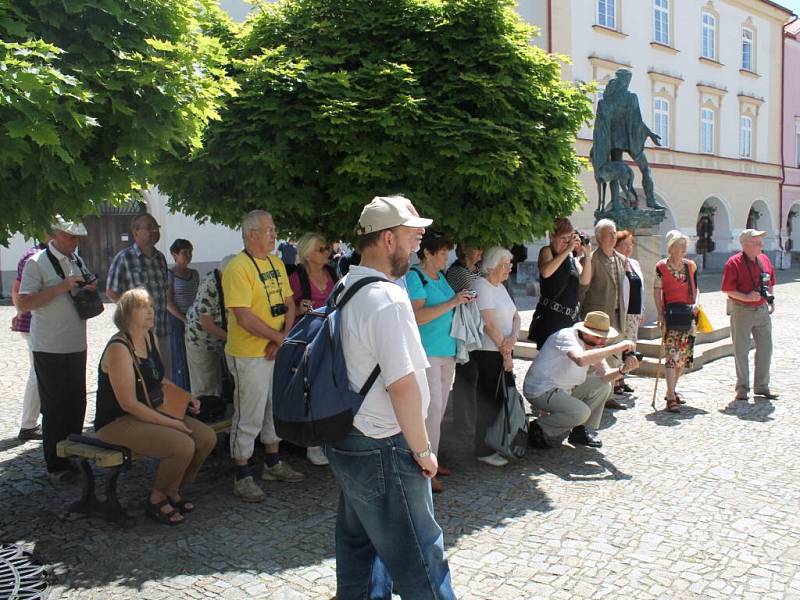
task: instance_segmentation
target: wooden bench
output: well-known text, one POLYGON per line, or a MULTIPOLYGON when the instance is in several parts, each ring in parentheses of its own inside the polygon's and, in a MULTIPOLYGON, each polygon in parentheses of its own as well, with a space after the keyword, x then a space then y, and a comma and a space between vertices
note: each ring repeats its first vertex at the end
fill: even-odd
MULTIPOLYGON (((135 521, 120 505, 117 494, 117 481, 120 474, 131 467, 133 462, 141 457, 133 453, 129 448, 106 443, 91 436, 72 434, 57 444, 57 456, 64 458, 79 458, 83 476, 83 485, 81 499, 69 506, 69 511, 90 516, 96 516, 115 523, 123 527, 131 527, 135 521), (97 496, 93 465, 107 469, 103 484, 104 500, 97 496)), ((232 422, 232 416, 222 420, 207 424, 218 434, 229 432, 232 422)))

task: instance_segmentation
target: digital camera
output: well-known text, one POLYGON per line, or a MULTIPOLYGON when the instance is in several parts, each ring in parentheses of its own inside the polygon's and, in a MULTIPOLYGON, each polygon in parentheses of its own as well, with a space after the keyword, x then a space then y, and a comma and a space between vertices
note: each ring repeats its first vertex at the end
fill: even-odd
POLYGON ((766 300, 769 305, 773 304, 775 299, 773 295, 769 293, 769 285, 771 281, 770 273, 762 272, 760 278, 758 291, 761 296, 766 300))
POLYGON ((274 317, 278 317, 284 315, 288 312, 288 308, 286 304, 280 304, 271 306, 271 315, 274 317))
POLYGON ((81 288, 87 285, 93 284, 98 279, 96 275, 90 273, 86 273, 82 276, 85 278, 81 281, 76 282, 76 285, 81 288))
POLYGON ((629 351, 622 352, 622 360, 624 361, 628 358, 632 356, 634 357, 640 362, 643 360, 644 356, 641 352, 633 351, 629 351))
POLYGON ((581 245, 585 246, 589 245, 590 241, 590 237, 580 232, 578 232, 579 240, 580 238, 581 245))

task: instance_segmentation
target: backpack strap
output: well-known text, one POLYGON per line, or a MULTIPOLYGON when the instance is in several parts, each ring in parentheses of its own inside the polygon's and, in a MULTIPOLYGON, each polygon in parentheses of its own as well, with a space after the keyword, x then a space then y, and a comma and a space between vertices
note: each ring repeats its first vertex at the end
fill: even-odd
POLYGON ((228 324, 225 303, 223 286, 222 285, 220 269, 214 269, 214 274, 219 300, 218 302, 221 313, 221 328, 227 332, 228 324))
POLYGON ((411 267, 410 270, 411 271, 415 272, 419 278, 423 288, 428 285, 429 281, 428 280, 419 269, 415 267, 411 267))
MULTIPOLYGON (((359 280, 352 285, 347 290, 339 302, 336 302, 335 299, 345 286, 341 282, 330 296, 337 310, 339 310, 361 289, 367 285, 379 282, 388 282, 387 279, 379 277, 366 277, 359 280)), ((362 387, 358 392, 362 397, 367 395, 377 379, 381 371, 380 365, 378 363, 372 371, 362 387)))

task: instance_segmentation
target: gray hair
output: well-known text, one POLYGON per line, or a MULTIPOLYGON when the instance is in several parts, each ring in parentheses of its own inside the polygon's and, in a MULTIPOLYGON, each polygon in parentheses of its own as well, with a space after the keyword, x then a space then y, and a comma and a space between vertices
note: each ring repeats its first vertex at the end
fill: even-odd
POLYGON ((325 238, 321 234, 314 232, 307 232, 298 240, 297 247, 297 255, 300 262, 304 264, 309 256, 316 251, 316 242, 325 242, 325 238))
POLYGON ((507 249, 501 246, 494 246, 485 251, 481 265, 481 272, 483 275, 487 274, 490 269, 496 268, 504 257, 509 259, 510 262, 513 258, 512 253, 507 249))
POLYGON ((610 219, 605 218, 599 220, 595 225, 594 229, 595 237, 596 237, 605 229, 610 227, 616 230, 616 223, 610 219))
POLYGON ((257 209, 252 211, 251 211, 243 216, 241 224, 242 237, 245 238, 247 233, 248 232, 259 227, 259 221, 263 218, 267 218, 272 219, 272 215, 266 210, 257 209))

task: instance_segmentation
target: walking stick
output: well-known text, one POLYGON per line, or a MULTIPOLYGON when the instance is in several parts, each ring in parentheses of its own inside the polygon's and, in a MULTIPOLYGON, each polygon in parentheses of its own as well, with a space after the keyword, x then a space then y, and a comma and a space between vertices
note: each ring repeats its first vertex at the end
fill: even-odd
POLYGON ((665 334, 661 323, 658 323, 659 329, 662 332, 659 353, 659 362, 658 360, 656 375, 652 401, 651 405, 654 411, 657 411, 656 404, 656 400, 659 380, 661 367, 662 362, 664 354, 664 336, 665 334))

